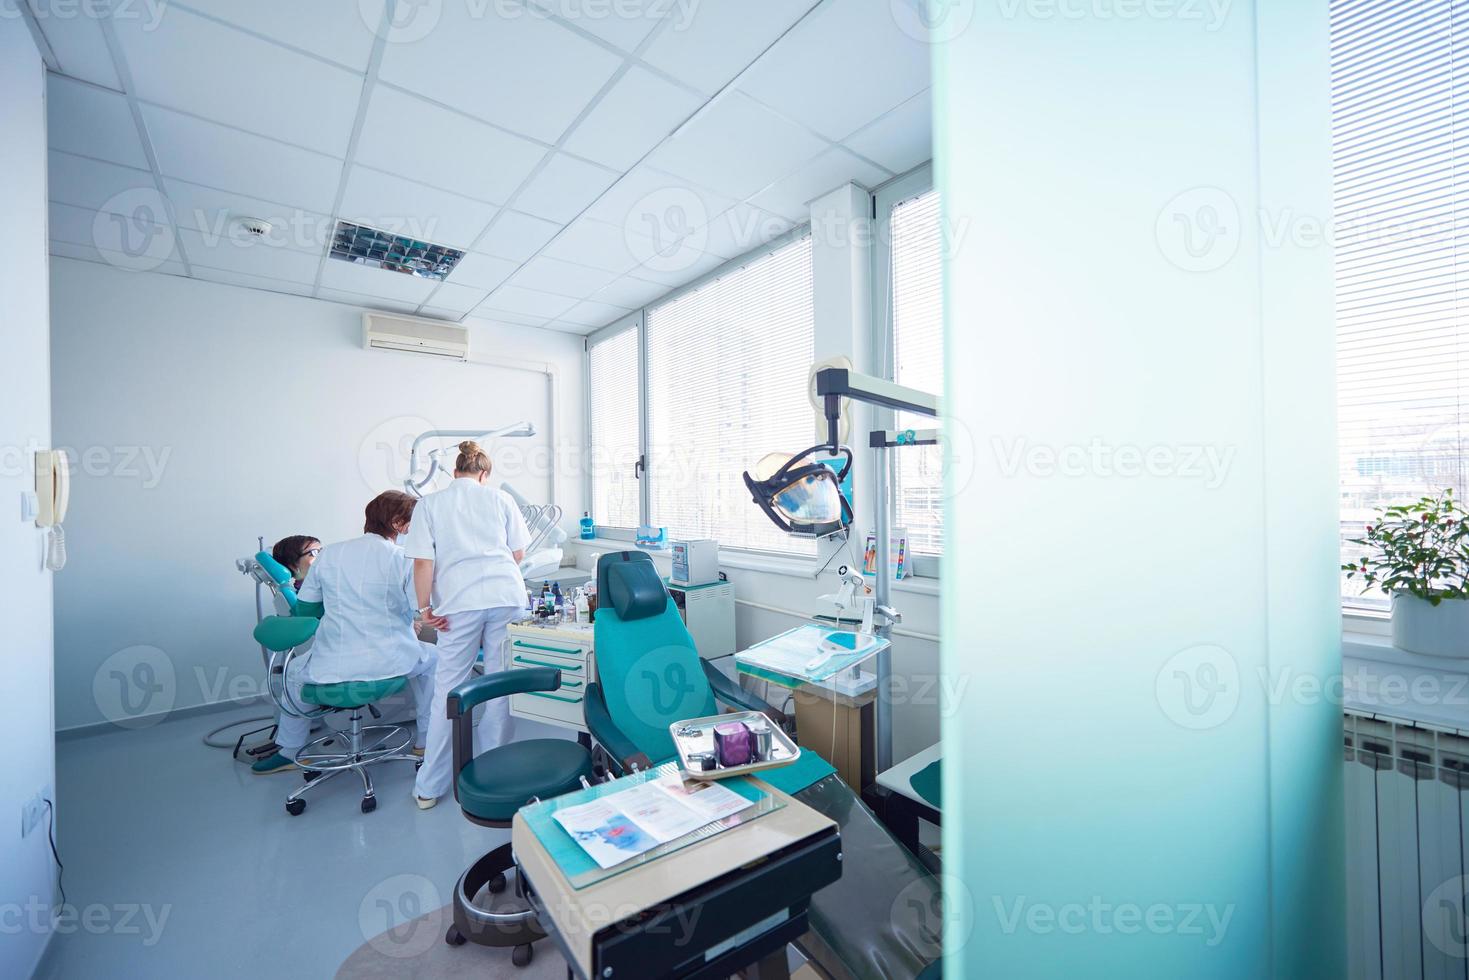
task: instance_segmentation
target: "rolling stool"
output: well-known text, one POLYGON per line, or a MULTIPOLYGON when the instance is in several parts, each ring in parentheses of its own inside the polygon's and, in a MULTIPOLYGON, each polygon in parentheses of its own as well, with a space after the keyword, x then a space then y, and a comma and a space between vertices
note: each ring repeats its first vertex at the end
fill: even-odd
MULTIPOLYGON (((535 738, 499 746, 476 757, 472 756, 472 709, 490 700, 519 693, 556 691, 561 685, 561 671, 551 668, 529 668, 498 672, 470 679, 452 690, 447 697, 447 714, 452 723, 454 792, 465 818, 480 826, 508 829, 517 810, 529 803, 580 789, 594 775, 590 751, 575 740, 535 738)), ((514 861, 509 842, 482 857, 462 874, 454 890, 453 923, 444 936, 448 945, 459 946, 467 942, 496 947, 513 946, 512 962, 519 968, 532 960, 534 942, 545 937, 533 911, 496 912, 477 907, 472 900, 486 886, 492 894, 504 892, 514 861)), ((524 884, 517 875, 516 894, 525 897, 524 884)))
POLYGON ((302 701, 330 711, 349 711, 349 728, 344 732, 331 731, 307 743, 296 755, 296 764, 303 772, 306 782, 287 797, 286 810, 292 816, 300 815, 305 808, 304 794, 339 773, 350 770, 358 773, 364 785, 361 812, 370 813, 377 807, 369 766, 388 761, 412 761, 418 769, 423 761, 411 752, 413 735, 406 727, 398 725, 362 726, 363 707, 376 719, 382 717, 372 703, 399 693, 407 683, 407 677, 401 676, 378 680, 302 685, 302 701), (341 751, 328 751, 329 747, 344 734, 347 740, 341 751))

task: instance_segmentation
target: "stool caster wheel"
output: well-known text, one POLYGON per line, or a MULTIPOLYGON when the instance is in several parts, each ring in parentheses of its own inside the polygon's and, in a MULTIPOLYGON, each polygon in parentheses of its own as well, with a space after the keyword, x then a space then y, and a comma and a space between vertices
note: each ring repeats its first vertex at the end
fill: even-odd
POLYGON ((305 811, 306 803, 304 799, 295 799, 287 802, 285 807, 288 814, 296 817, 305 811))
POLYGON ((534 951, 532 945, 528 943, 515 946, 512 953, 512 962, 515 967, 522 968, 528 965, 532 960, 534 951))
POLYGON ((369 797, 364 797, 361 803, 361 810, 364 814, 373 812, 378 804, 374 795, 369 797))
POLYGON ((451 925, 448 929, 445 935, 445 943, 455 947, 464 945, 468 939, 460 933, 457 926, 451 925))
POLYGON ((507 882, 503 872, 490 879, 487 884, 488 891, 493 894, 498 894, 504 892, 507 886, 507 882))
POLYGON ((305 781, 309 783, 320 777, 321 773, 320 771, 308 770, 303 773, 305 781))
POLYGON ((415 763, 415 771, 421 770, 423 763, 423 759, 418 759, 415 763))

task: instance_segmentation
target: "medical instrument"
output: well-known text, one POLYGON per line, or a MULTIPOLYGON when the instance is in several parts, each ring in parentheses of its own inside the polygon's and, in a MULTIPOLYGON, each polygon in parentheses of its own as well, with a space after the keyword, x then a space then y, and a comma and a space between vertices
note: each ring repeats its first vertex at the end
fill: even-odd
POLYGON ((762 458, 753 471, 744 472, 743 478, 753 500, 776 526, 786 533, 806 537, 827 537, 846 530, 854 519, 851 504, 841 492, 841 484, 850 471, 854 458, 851 450, 844 446, 831 447, 817 445, 795 454, 771 453, 762 458), (812 455, 823 450, 834 456, 846 456, 839 469, 812 455))
POLYGON ((719 546, 717 540, 709 539, 692 540, 676 540, 671 543, 672 566, 669 580, 671 584, 681 586, 699 586, 719 581, 719 546))
POLYGON ((425 442, 435 439, 453 439, 526 438, 535 436, 536 430, 531 423, 523 421, 511 425, 490 429, 429 430, 417 436, 410 447, 408 466, 408 476, 403 483, 404 491, 415 497, 422 497, 440 472, 444 471, 439 459, 446 454, 458 452, 457 444, 438 447, 427 452, 428 466, 426 473, 418 478, 420 448, 425 442))

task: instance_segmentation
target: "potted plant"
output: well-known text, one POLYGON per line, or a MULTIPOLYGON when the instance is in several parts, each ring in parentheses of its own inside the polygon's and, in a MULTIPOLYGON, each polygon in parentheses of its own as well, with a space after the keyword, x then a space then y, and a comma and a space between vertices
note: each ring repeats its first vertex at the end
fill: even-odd
POLYGON ((1394 645, 1411 652, 1436 656, 1469 657, 1469 522, 1469 513, 1458 505, 1449 489, 1438 495, 1381 509, 1377 521, 1366 526, 1364 537, 1351 540, 1368 551, 1356 563, 1342 565, 1349 578, 1361 578, 1367 585, 1391 594, 1392 601, 1392 633, 1394 645))

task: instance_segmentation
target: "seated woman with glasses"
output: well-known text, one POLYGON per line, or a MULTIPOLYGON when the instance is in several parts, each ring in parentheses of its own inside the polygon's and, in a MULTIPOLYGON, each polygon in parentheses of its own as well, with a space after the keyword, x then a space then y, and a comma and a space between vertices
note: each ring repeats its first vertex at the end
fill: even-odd
POLYGON ((302 535, 292 535, 278 541, 272 548, 271 555, 275 560, 289 571, 293 579, 292 587, 299 592, 311 565, 322 550, 322 542, 315 537, 302 535))

